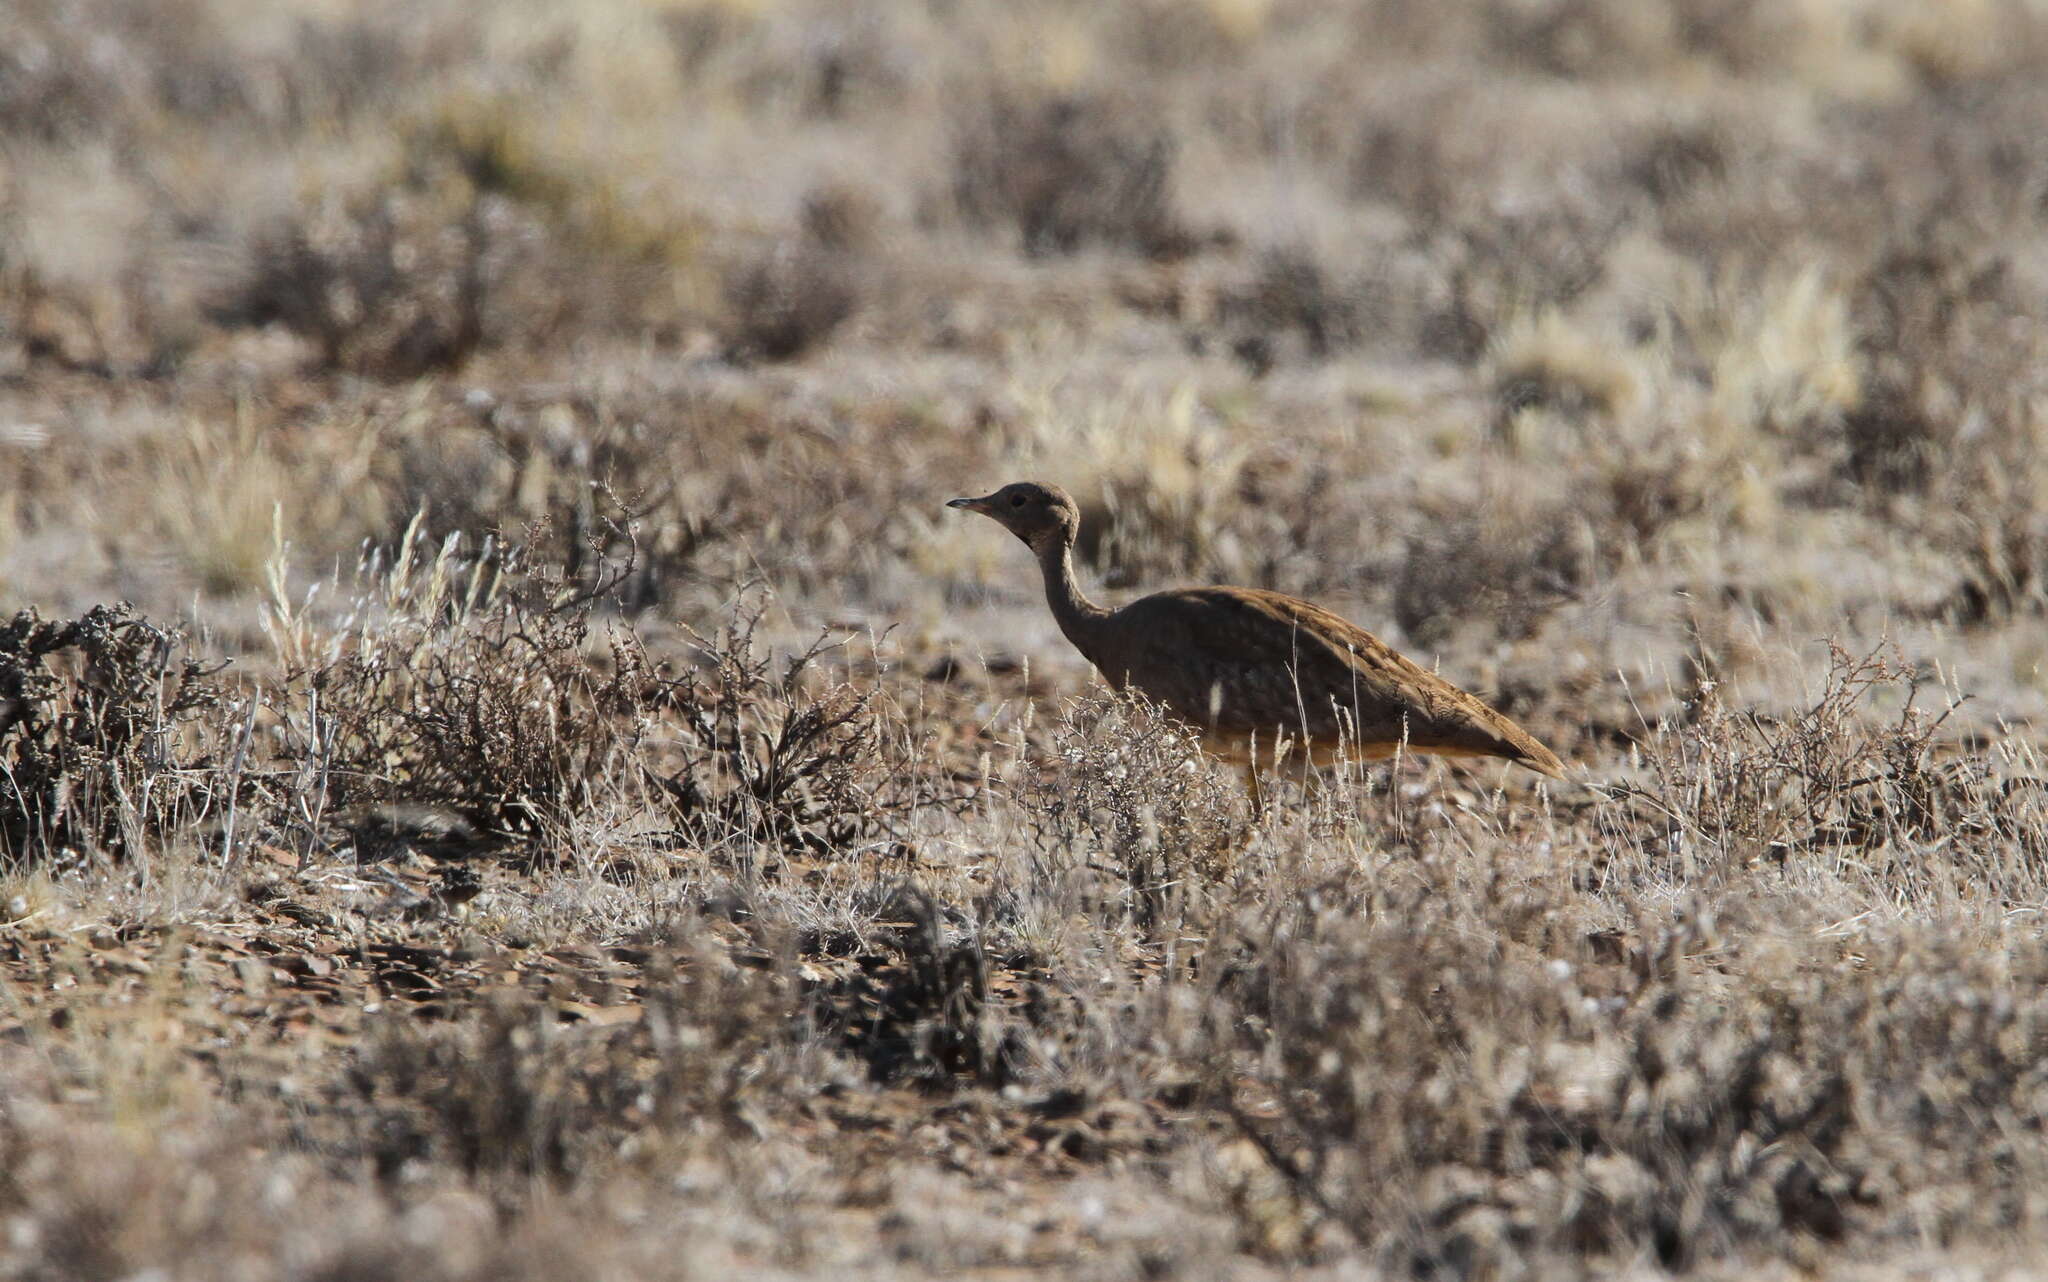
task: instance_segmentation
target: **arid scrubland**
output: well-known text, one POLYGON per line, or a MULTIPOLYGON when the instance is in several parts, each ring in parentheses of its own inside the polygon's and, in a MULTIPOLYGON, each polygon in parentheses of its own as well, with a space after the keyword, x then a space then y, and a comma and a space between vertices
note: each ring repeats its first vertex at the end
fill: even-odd
POLYGON ((2031 1274, 2048 1254, 2048 626, 2048 11, 2036 0, 935 2, 15 0, 0 19, 0 1276, 27 1278, 1409 1277, 1982 1277, 2031 1274), (1222 581, 1311 595, 1491 699, 1575 764, 1572 784, 1413 760, 1286 790, 1264 820, 1172 723, 1105 693, 1055 632, 1022 549, 942 502, 1028 476, 1060 482, 1089 506, 1080 555, 1103 594, 1222 581))

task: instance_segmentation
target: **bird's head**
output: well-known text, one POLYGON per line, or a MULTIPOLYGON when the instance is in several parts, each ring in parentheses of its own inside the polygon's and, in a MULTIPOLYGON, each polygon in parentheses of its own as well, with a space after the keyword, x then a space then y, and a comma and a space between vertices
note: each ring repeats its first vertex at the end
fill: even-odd
POLYGON ((982 498, 954 498, 946 506, 980 513, 997 521, 1036 551, 1042 551, 1049 543, 1071 542, 1079 532, 1079 510, 1073 501, 1060 487, 1032 482, 1017 482, 1006 486, 982 498))

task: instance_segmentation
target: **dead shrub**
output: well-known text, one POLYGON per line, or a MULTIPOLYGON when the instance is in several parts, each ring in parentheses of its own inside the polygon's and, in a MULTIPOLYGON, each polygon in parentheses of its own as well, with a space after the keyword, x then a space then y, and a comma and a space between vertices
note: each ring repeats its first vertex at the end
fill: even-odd
POLYGON ((1748 866, 1834 853, 1838 858, 1863 858, 1889 849, 1893 857, 1890 872, 1903 890, 1920 885, 1913 852, 1929 844, 1949 846, 1943 858, 1973 874, 2002 879, 2010 875, 1994 847, 2004 841, 2032 839, 2027 801, 2038 780, 1999 780, 1987 758, 1948 758, 1936 735, 1960 699, 1933 713, 1917 705, 1922 680, 1884 645, 1859 655, 1830 643, 1828 672, 1814 701, 1785 714, 1730 707, 1718 685, 1708 678, 1681 712, 1660 720, 1638 747, 1647 782, 1615 790, 1656 817, 1666 835, 1645 845, 1692 866, 1728 873, 1748 866), (1901 703, 1895 719, 1872 723, 1870 703, 1883 696, 1901 703))
POLYGON ((2036 442, 2041 414, 2025 392, 2043 350, 2007 256, 1985 252, 1983 231, 1957 213, 1937 211, 1926 216, 1875 260, 1851 293, 1861 356, 1870 371, 1866 395, 1841 421, 1841 454, 1835 470, 1857 501, 1891 515, 1901 496, 1923 499, 1902 513, 1957 565, 1960 578, 1947 609, 1965 623, 1981 624, 2041 609, 2048 566, 2048 511, 2040 500, 2044 479, 2036 442))
POLYGON ((1489 213, 1485 220, 1457 222, 1442 251, 1443 293, 1423 322, 1416 340, 1424 351, 1464 363, 1477 361, 1515 317, 1562 308, 1601 280, 1606 270, 1608 252, 1623 224, 1623 218, 1585 204, 1561 199, 1523 212, 1489 213))
POLYGON ((608 174, 578 170, 544 151, 521 108, 500 99, 453 97, 404 130, 400 181, 365 190, 330 192, 259 229, 247 249, 247 268, 217 291, 213 319, 227 325, 280 324, 314 344, 320 368, 400 380, 458 366, 482 346, 538 345, 565 331, 673 333, 684 313, 676 280, 689 277, 697 258, 697 230, 687 218, 650 212, 627 197, 608 174))
POLYGON ((1860 402, 1843 413, 1839 425, 1846 449, 1839 469, 1861 495, 1880 501, 1888 495, 1925 492, 1945 433, 1937 419, 1927 411, 1917 391, 1887 380, 1872 382, 1860 402))
POLYGON ((1936 508, 1935 541, 1950 550, 1963 573, 1949 605, 1950 614, 1962 623, 1982 625, 2021 614, 2040 614, 2048 605, 2048 472, 2034 443, 2040 430, 2037 412, 2027 407, 2014 407, 1996 419, 1990 440, 1975 442, 1968 462, 1944 480, 1952 498, 1936 508))
POLYGON ((134 857, 145 838, 205 821, 224 800, 215 770, 220 741, 211 715, 222 706, 223 691, 212 678, 219 671, 190 656, 178 631, 153 624, 125 605, 95 607, 76 620, 49 622, 27 609, 0 628, 0 863, 17 866, 72 862, 101 853, 134 857))
POLYGON ((1243 790, 1204 755, 1197 732, 1140 696, 1103 691, 1075 702, 1053 728, 1051 760, 1016 793, 1034 833, 1033 859, 1048 861, 1034 872, 1034 879, 1056 881, 1098 874, 1106 888, 1092 910, 1109 918, 1132 921, 1148 933, 1167 931, 1207 903, 1216 887, 1230 876, 1249 831, 1243 790))
POLYGON ((137 141, 160 132, 164 117, 208 121, 245 107, 253 96, 214 12, 198 0, 169 0, 149 7, 90 0, 86 3, 27 0, 0 17, 0 135, 58 141, 107 136, 137 141))
POLYGON ((1551 611, 1577 596, 1592 579, 1603 559, 1594 526, 1581 504, 1539 503, 1499 496, 1496 500, 1452 512, 1427 533, 1410 537, 1394 583, 1391 604, 1393 618, 1409 638, 1422 645, 1440 643, 1477 618, 1489 619, 1502 637, 1525 638, 1535 634, 1551 611))
POLYGON ((674 817, 679 837, 701 847, 734 848, 749 864, 784 851, 833 852, 884 828, 913 785, 886 770, 873 696, 822 673, 827 639, 780 660, 756 639, 769 597, 750 588, 715 636, 696 634, 691 669, 679 675, 651 656, 631 627, 615 622, 593 654, 593 614, 636 576, 633 545, 617 560, 594 546, 592 582, 572 581, 525 550, 488 542, 474 555, 453 535, 434 552, 414 526, 389 569, 374 559, 364 572, 368 590, 349 629, 293 658, 277 700, 282 711, 309 705, 319 809, 403 803, 450 808, 481 832, 556 834, 575 816, 629 799, 650 801, 674 817))
POLYGON ((1262 253, 1248 279, 1239 287, 1226 289, 1217 297, 1216 322, 1234 337, 1230 349, 1257 377, 1271 370, 1286 340, 1293 337, 1304 359, 1320 360, 1359 341, 1367 326, 1361 286, 1333 280, 1310 251, 1300 247, 1277 247, 1262 253))
POLYGON ((1171 184, 1174 149, 1172 137, 1139 101, 1113 94, 1032 96, 998 90, 969 116, 954 139, 952 197, 960 215, 973 225, 1014 227, 1027 255, 1069 254, 1089 244, 1126 249, 1152 256, 1173 255, 1186 238, 1172 205, 1171 184))
POLYGON ((837 852, 887 827, 889 814, 907 800, 886 774, 873 693, 824 675, 821 660, 835 646, 825 637, 780 661, 760 643, 758 632, 770 598, 756 590, 741 597, 733 614, 715 635, 693 633, 695 672, 654 678, 650 693, 671 737, 668 759, 642 766, 651 788, 665 802, 681 833, 693 842, 722 847, 737 843, 750 862, 758 852, 837 852))
POLYGON ((370 1158, 382 1179, 402 1180, 410 1166, 453 1166, 470 1174, 536 1176, 562 1183, 580 1182, 650 1136, 684 1140, 698 1133, 722 1146, 758 1136, 756 1115, 805 1089, 825 1068, 813 1049, 805 1003, 793 978, 779 966, 737 967, 724 958, 706 958, 680 966, 659 958, 653 964, 641 1018, 612 1028, 562 1024, 550 1000, 531 994, 506 995, 453 1024, 391 1019, 379 1024, 349 1067, 342 1087, 357 1101, 349 1114, 358 1129, 349 1142, 370 1158))
POLYGON ((524 832, 554 831, 597 802, 603 783, 630 772, 649 698, 648 664, 634 637, 621 629, 609 637, 610 663, 600 664, 589 653, 594 594, 568 588, 558 574, 488 544, 476 558, 466 558, 453 538, 435 556, 410 537, 389 571, 371 567, 371 582, 382 582, 383 601, 363 603, 366 616, 316 658, 287 671, 283 699, 314 698, 323 804, 346 807, 365 802, 437 803, 455 808, 483 828, 524 832))
POLYGON ((449 1163, 469 1173, 503 1172, 564 1180, 583 1171, 616 1140, 628 1100, 620 1091, 633 1077, 622 1037, 583 1037, 559 1027, 544 1003, 506 999, 455 1027, 389 1020, 371 1038, 348 1074, 348 1083, 360 1097, 368 1127, 361 1141, 381 1178, 399 1180, 409 1163, 449 1163))
POLYGON ((2005 256, 1984 254, 1981 233, 1958 225, 1955 219, 1930 215, 1873 262, 1852 287, 1849 297, 1859 352, 1868 370, 1866 395, 1843 417, 1841 474, 1870 502, 1883 503, 1896 494, 1925 492, 1940 466, 1968 465, 1971 456, 1994 442, 1995 434, 1979 431, 1964 440, 1966 420, 2004 403, 2039 354, 2005 256))
POLYGON ((1536 635, 1556 608, 1579 599, 1619 567, 1657 560, 1675 528, 1711 509, 1719 485, 1717 460, 1699 457, 1684 433, 1662 433, 1639 440, 1587 434, 1569 500, 1532 498, 1528 488, 1491 483, 1478 501, 1447 501, 1430 505, 1432 524, 1409 536, 1393 585, 1391 608, 1395 620, 1414 641, 1434 644, 1486 620, 1501 638, 1522 639, 1536 635))
MULTIPOLYGON (((542 385, 537 395, 440 385, 412 403, 383 402, 366 420, 354 405, 340 408, 330 429, 338 440, 359 423, 381 441, 365 482, 348 497, 360 534, 391 553, 420 536, 431 546, 452 536, 521 525, 522 555, 531 562, 558 567, 564 582, 586 593, 602 588, 630 618, 655 605, 702 567, 705 552, 734 537, 714 516, 762 502, 773 481, 749 470, 720 474, 698 466, 700 458, 730 445, 730 433, 762 430, 722 398, 599 396, 542 385)), ((270 505, 265 499, 258 515, 265 556, 269 555, 270 505)))
POLYGON ((1393 1272, 1476 1278, 1552 1262, 1649 1257, 1676 1271, 1755 1252, 1799 1259, 1812 1243, 1862 1236, 1945 1234, 2011 1223, 2020 1191, 2039 1176, 2039 1151, 2010 1139, 2038 1109, 2048 1008, 2038 996, 2013 997, 2007 963, 2036 974, 2047 959, 2036 945, 1993 963, 1957 943, 1869 938, 1850 956, 1802 931, 1778 941, 1760 921, 1734 932, 1751 943, 1721 953, 1725 984, 1686 959, 1731 937, 1705 913, 1641 926, 1646 943, 1624 964, 1603 964, 1573 949, 1549 959, 1522 945, 1514 921, 1539 921, 1556 906, 1505 887, 1487 892, 1510 915, 1472 932, 1452 897, 1421 875, 1368 894, 1315 896, 1273 910, 1234 941, 1239 963, 1212 982, 1213 1000, 1193 1045, 1208 1085, 1313 1222, 1338 1228, 1393 1272), (1940 1188, 1972 1188, 1969 1200, 1933 1198, 1940 1188))
POLYGON ((753 251, 727 274, 723 292, 725 311, 723 323, 729 354, 738 359, 789 360, 820 346, 859 310, 872 264, 867 258, 878 247, 882 212, 876 199, 862 188, 828 182, 806 193, 800 213, 801 234, 753 251))
POLYGON ((866 1063, 871 1081, 890 1084, 913 1083, 936 1089, 976 1086, 1002 1088, 1021 1077, 1025 1055, 1006 1009, 990 992, 990 962, 977 932, 948 930, 949 920, 958 916, 921 888, 907 883, 890 891, 881 916, 891 925, 885 943, 860 970, 815 987, 811 997, 820 1029, 837 1037, 845 1054, 866 1063))
POLYGON ((263 230, 251 246, 248 272, 217 299, 212 318, 221 324, 259 326, 276 323, 314 343, 321 368, 404 380, 461 363, 484 341, 490 231, 484 202, 470 199, 454 210, 416 193, 398 192, 355 200, 339 199, 263 230))
MULTIPOLYGON (((761 252, 729 275, 725 288, 727 340, 734 356, 778 361, 796 358, 825 342, 858 308, 857 272, 844 254, 810 242, 785 242, 761 252)), ((833 235, 853 229, 828 225, 833 235)))

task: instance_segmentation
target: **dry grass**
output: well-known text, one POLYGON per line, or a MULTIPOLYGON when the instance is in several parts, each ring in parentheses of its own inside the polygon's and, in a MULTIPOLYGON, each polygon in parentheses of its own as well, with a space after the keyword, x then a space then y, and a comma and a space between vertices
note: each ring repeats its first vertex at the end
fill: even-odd
POLYGON ((2047 24, 2024 0, 1802 4, 1241 0, 1100 7, 668 3, 359 5, 29 0, 0 16, 0 592, 0 1181, 0 1277, 1411 1276, 1901 1277, 2025 1270, 2048 1241, 2043 1087, 2048 548, 2040 315, 2048 311, 2047 24), (1169 719, 1089 686, 1015 544, 940 507, 1028 473, 1082 498, 1084 572, 1115 593, 1210 579, 1314 594, 1497 701, 1573 760, 1579 782, 1540 788, 1504 769, 1408 762, 1283 784, 1264 819, 1169 719))

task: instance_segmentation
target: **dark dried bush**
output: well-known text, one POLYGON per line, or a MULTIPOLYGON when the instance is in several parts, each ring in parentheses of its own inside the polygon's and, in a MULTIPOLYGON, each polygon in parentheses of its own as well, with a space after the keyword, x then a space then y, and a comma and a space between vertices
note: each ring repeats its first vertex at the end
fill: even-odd
POLYGON ((144 837, 205 822, 233 784, 218 777, 222 739, 211 715, 222 705, 222 693, 210 668, 183 652, 183 637, 120 606, 97 606, 75 621, 47 622, 28 609, 0 627, 0 865, 21 866, 73 861, 102 853, 131 857, 144 837))
POLYGON ((471 198, 453 210, 419 193, 393 192, 355 201, 339 201, 263 230, 251 246, 247 276, 224 290, 213 308, 213 319, 221 324, 258 326, 277 323, 314 343, 320 367, 404 380, 461 363, 484 341, 491 243, 490 221, 484 201, 471 198))
POLYGON ((989 986, 990 963, 977 933, 948 931, 949 919, 960 916, 917 886, 903 884, 889 893, 882 915, 890 924, 886 942, 860 969, 812 990, 814 1016, 821 1030, 837 1037, 845 1054, 866 1063, 870 1079, 878 1084, 916 1083, 932 1089, 978 1086, 1001 1088, 1019 1077, 1024 1054, 989 986))
POLYGON ((454 535, 526 524, 520 539, 528 561, 557 566, 565 582, 589 593, 630 565, 615 588, 615 604, 631 618, 664 601, 678 585, 703 572, 706 552, 733 543, 743 531, 725 516, 778 497, 781 477, 748 469, 721 473, 702 463, 744 434, 760 431, 761 412, 748 413, 722 398, 696 394, 600 396, 543 384, 505 389, 503 397, 484 389, 441 386, 425 397, 425 408, 383 402, 375 423, 388 447, 379 451, 353 508, 367 516, 364 529, 373 542, 392 551, 421 534, 431 545, 454 535))
POLYGON ((1838 470, 1869 501, 1882 504, 1895 494, 1924 492, 1941 469, 1967 465, 1971 455, 1996 442, 1996 433, 1964 431, 1969 416, 1997 409, 2038 359, 2040 347, 2024 317, 2029 306, 2012 279, 2009 259, 1985 252, 1983 233, 1935 213, 1908 230, 1864 272, 1849 295, 1859 352, 1867 367, 1865 396, 1841 422, 1844 451, 1838 470))
POLYGON ((1557 607, 1580 598, 1617 567, 1657 559, 1673 527, 1707 510, 1716 485, 1713 462, 1696 457, 1683 437, 1669 434, 1632 442, 1616 437, 1587 440, 1570 500, 1534 500, 1524 488, 1491 484, 1480 501, 1432 505, 1433 524, 1410 536, 1393 583, 1391 610, 1402 630, 1417 642, 1436 643, 1485 619, 1502 638, 1535 636, 1557 607))
MULTIPOLYGON (((760 253, 732 273, 725 286, 727 340, 732 353, 741 359, 758 358, 777 361, 797 358, 823 343, 855 312, 858 302, 857 271, 844 253, 808 241, 781 243, 760 253)), ((834 224, 829 229, 835 233, 854 229, 834 224)))
POLYGON ((873 706, 874 691, 861 691, 824 673, 820 660, 835 646, 824 637, 780 662, 759 643, 757 632, 770 602, 764 593, 743 596, 727 623, 714 635, 693 634, 696 671, 682 676, 658 676, 651 689, 671 739, 669 759, 643 766, 652 789, 668 806, 682 834, 693 842, 718 846, 738 842, 750 858, 756 850, 838 852, 887 828, 889 814, 901 805, 904 780, 891 780, 881 750, 881 726, 873 706))
POLYGON ((366 1132, 360 1141, 384 1179, 401 1179, 409 1162, 450 1163, 469 1173, 498 1172, 566 1179, 580 1172, 617 1142, 632 1100, 633 1071, 623 1037, 561 1029, 546 1003, 507 997, 457 1026, 390 1020, 370 1038, 348 1074, 349 1085, 360 1095, 366 1132))
POLYGON ((452 536, 436 555, 415 530, 408 532, 394 566, 368 568, 369 591, 350 630, 293 666, 278 697, 281 706, 311 697, 318 712, 306 733, 322 806, 363 814, 362 806, 404 803, 449 808, 482 833, 559 834, 571 820, 630 797, 650 799, 674 816, 680 838, 707 847, 738 845, 743 858, 794 850, 829 852, 882 830, 912 784, 887 772, 873 697, 823 673, 824 640, 780 661, 756 640, 769 598, 750 589, 716 636, 695 635, 691 669, 678 675, 649 655, 631 627, 615 622, 594 654, 592 619, 636 575, 632 545, 620 559, 594 547, 591 583, 490 543, 471 557, 452 536))
POLYGON ((1906 510, 1932 544, 1948 553, 1961 574, 1947 611, 1961 621, 1979 624, 2042 608, 2048 576, 2048 513, 2038 441, 2041 415, 2026 393, 2044 353, 2030 302, 2006 255, 1985 249, 1985 231, 1956 211, 1936 208, 1876 258, 1851 295, 1867 382, 1862 401, 1843 416, 1837 474, 1855 500, 1891 515, 1901 495, 1924 499, 1906 510))
POLYGON ((1881 380, 1866 388, 1859 403, 1841 414, 1840 429, 1845 447, 1840 472, 1869 501, 1880 502, 1891 495, 1926 491, 1945 432, 1936 417, 1928 412, 1917 389, 1909 389, 1891 380, 1881 380))
POLYGON ((1305 358, 1318 361, 1359 341, 1367 324, 1359 285, 1333 280, 1313 254, 1299 246, 1272 248, 1261 254, 1250 276, 1238 287, 1224 290, 1218 298, 1216 320, 1231 337, 1231 350, 1257 377, 1269 371, 1290 336, 1296 339, 1305 358))
POLYGON ((685 312, 673 281, 691 270, 699 244, 690 217, 637 206, 608 173, 584 170, 546 152, 534 139, 527 108, 503 99, 453 97, 403 132, 404 168, 398 182, 363 191, 331 193, 259 230, 248 247, 246 270, 218 290, 212 310, 216 322, 232 325, 280 324, 315 344, 320 367, 400 380, 458 366, 481 346, 540 345, 567 331, 673 335, 685 312))
POLYGON ((1444 297, 1423 322, 1417 340, 1423 351, 1466 363, 1483 356, 1509 318, 1565 306, 1599 281, 1606 271, 1608 252, 1624 220, 1606 209, 1559 198, 1556 202, 1523 212, 1489 213, 1483 221, 1459 221, 1443 246, 1444 297))
POLYGON ((403 1178, 409 1164, 452 1165, 472 1174, 538 1176, 565 1182, 588 1176, 628 1144, 701 1132, 722 1147, 757 1135, 755 1116, 809 1090, 808 1078, 821 1072, 800 987, 780 966, 738 967, 718 956, 679 966, 658 959, 651 968, 642 1017, 628 1025, 605 1028, 562 1024, 553 1003, 535 994, 508 994, 452 1024, 389 1019, 373 1032, 345 1075, 355 1133, 349 1140, 387 1180, 403 1178))
POLYGON ((1503 495, 1478 507, 1451 512, 1427 533, 1411 537, 1394 583, 1391 604, 1394 621, 1417 644, 1436 644, 1478 619, 1488 619, 1501 635, 1517 639, 1534 635, 1552 610, 1581 594, 1605 559, 1593 521, 1580 503, 1530 503, 1503 495))
POLYGON ((1675 1271, 1757 1253, 1800 1259, 1814 1245, 1862 1235, 1916 1239, 2013 1226, 2043 1165, 2038 1146, 2023 1141, 2038 1121, 2048 1010, 2036 981, 2014 988, 2008 966, 2038 976, 2048 959, 2033 943, 1992 962, 1960 942, 1866 937, 1851 951, 1802 930, 1775 937, 1768 922, 1717 923, 1709 913, 1638 921, 1618 959, 1545 937, 1557 905, 1521 886, 1488 886, 1488 928, 1471 930, 1452 890, 1421 870, 1358 897, 1339 891, 1276 908, 1233 941, 1240 963, 1217 979, 1197 1044, 1209 1087, 1293 1194, 1305 1219, 1340 1229, 1392 1272, 1463 1279, 1563 1261, 1652 1259, 1675 1271), (1690 958, 1716 955, 1711 971, 1690 958))
POLYGON ((805 195, 800 213, 802 231, 809 241, 821 249, 843 253, 857 253, 875 249, 881 240, 885 212, 876 197, 866 189, 850 184, 828 182, 813 188, 805 195))
POLYGON ((287 673, 283 697, 314 696, 325 805, 400 802, 448 805, 486 829, 552 833, 597 804, 606 784, 630 772, 651 700, 648 663, 635 638, 623 630, 611 634, 609 663, 596 661, 589 650, 594 593, 568 588, 556 572, 532 567, 518 551, 461 558, 452 539, 437 559, 417 541, 407 541, 396 566, 380 575, 384 600, 365 602, 366 614, 326 658, 287 673))
POLYGON ((1695 124, 1670 123, 1655 129, 1634 146, 1622 167, 1622 177, 1659 205, 1677 200, 1703 185, 1724 180, 1732 169, 1732 140, 1711 123, 1695 124))
POLYGON ((962 124, 954 140, 952 195, 958 211, 970 224, 1015 227, 1026 254, 1068 254, 1090 244, 1130 250, 1152 256, 1169 256, 1183 249, 1187 236, 1173 208, 1171 188, 1174 143, 1168 130, 1136 99, 1110 94, 1036 97, 997 91, 962 124))

